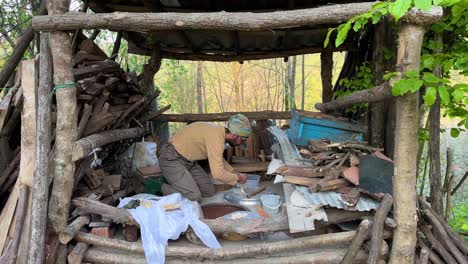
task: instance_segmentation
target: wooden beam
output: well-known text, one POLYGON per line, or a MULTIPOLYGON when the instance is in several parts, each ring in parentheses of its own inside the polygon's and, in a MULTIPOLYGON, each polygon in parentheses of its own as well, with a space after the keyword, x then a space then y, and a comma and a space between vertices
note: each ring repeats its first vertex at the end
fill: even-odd
POLYGON ((330 102, 333 96, 333 85, 332 81, 333 73, 333 53, 331 50, 327 49, 320 54, 321 64, 321 70, 322 92, 322 103, 326 103, 330 102))
POLYGON ((276 28, 289 28, 316 25, 329 24, 338 24, 344 22, 350 18, 368 11, 375 2, 369 2, 365 3, 359 3, 336 5, 330 5, 307 9, 259 13, 243 12, 221 12, 199 13, 182 14, 178 13, 130 13, 126 12, 110 13, 86 14, 79 13, 57 14, 46 16, 37 16, 33 17, 33 28, 38 31, 70 30, 83 29, 100 29, 136 31, 171 30, 239 30, 243 31, 260 30, 270 30, 276 28))
MULTIPOLYGON (((154 120, 169 122, 185 122, 208 121, 227 121, 232 116, 238 113, 238 112, 226 112, 222 113, 198 114, 162 114, 154 120)), ((258 112, 239 112, 251 120, 256 120, 279 119, 291 119, 291 113, 287 111, 260 111, 258 112)))
POLYGON ((258 162, 256 163, 236 164, 231 164, 231 165, 236 172, 246 173, 250 172, 254 172, 267 171, 269 163, 270 162, 258 162))

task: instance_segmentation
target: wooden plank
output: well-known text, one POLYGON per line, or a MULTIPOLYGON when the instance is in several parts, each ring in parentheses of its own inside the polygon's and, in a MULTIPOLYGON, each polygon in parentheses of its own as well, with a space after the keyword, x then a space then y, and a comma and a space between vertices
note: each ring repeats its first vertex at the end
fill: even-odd
POLYGON ((314 222, 310 217, 305 216, 310 212, 310 208, 306 208, 298 207, 294 206, 291 201, 291 196, 295 189, 294 185, 290 184, 283 184, 283 188, 284 192, 288 218, 290 233, 297 233, 315 229, 314 222))
POLYGON ((21 69, 22 71, 22 78, 21 82, 22 86, 24 99, 23 104, 23 109, 21 119, 21 149, 24 151, 21 151, 20 171, 19 176, 20 182, 30 187, 32 186, 32 179, 34 171, 34 157, 36 141, 36 88, 38 83, 36 63, 34 59, 23 61, 21 69))
POLYGON ((19 182, 18 180, 13 189, 7 202, 4 207, 0 216, 0 254, 1 256, 4 252, 3 253, 5 245, 6 247, 7 236, 9 232, 10 227, 16 208, 19 195, 19 182))
POLYGON ((238 113, 245 115, 250 120, 256 120, 279 119, 290 119, 292 114, 288 111, 258 111, 256 112, 228 112, 220 113, 198 114, 163 114, 154 119, 154 120, 166 122, 186 122, 209 121, 227 121, 232 116, 238 113))
POLYGON ((284 176, 284 180, 288 183, 289 183, 306 186, 311 186, 316 184, 319 180, 320 179, 314 178, 299 177, 293 176, 284 176))
POLYGON ((269 163, 270 162, 258 162, 256 163, 236 164, 231 164, 231 165, 236 172, 246 173, 250 172, 254 172, 267 171, 269 163))
POLYGON ((32 194, 30 191, 28 194, 27 209, 26 214, 23 225, 20 243, 16 260, 16 264, 20 264, 27 263, 29 246, 31 233, 30 226, 32 199, 32 194))

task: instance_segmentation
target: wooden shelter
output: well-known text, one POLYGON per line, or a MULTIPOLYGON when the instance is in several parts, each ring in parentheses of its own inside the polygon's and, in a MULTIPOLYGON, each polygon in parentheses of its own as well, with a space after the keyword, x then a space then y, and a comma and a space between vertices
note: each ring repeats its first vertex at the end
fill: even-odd
MULTIPOLYGON (((112 0, 97 0, 86 2, 94 13, 69 13, 69 2, 65 0, 49 0, 47 8, 48 14, 33 17, 32 28, 41 33, 41 54, 37 104, 32 106, 37 116, 34 175, 20 176, 24 185, 32 188, 32 198, 30 246, 27 255, 28 263, 42 263, 43 259, 57 259, 59 263, 64 263, 67 239, 62 239, 68 232, 77 242, 77 251, 88 244, 99 246, 112 244, 113 248, 122 249, 128 252, 110 254, 104 250, 90 249, 86 258, 103 263, 132 261, 143 262, 141 245, 137 243, 98 239, 94 236, 79 232, 80 227, 90 221, 85 216, 68 225, 68 220, 76 167, 75 163, 101 145, 122 139, 122 137, 99 136, 90 146, 78 137, 77 96, 73 65, 71 60, 73 41, 69 31, 76 32, 82 29, 107 29, 119 32, 115 52, 122 36, 128 40, 130 52, 151 56, 149 63, 145 65, 140 84, 149 97, 154 90, 153 77, 160 67, 162 58, 187 60, 238 61, 292 56, 301 54, 322 53, 323 75, 330 76, 331 69, 330 60, 331 52, 339 50, 359 50, 360 34, 352 33, 340 48, 322 48, 328 27, 334 27, 354 16, 368 11, 374 2, 338 1, 331 5, 322 0, 306 1, 299 0, 281 1, 207 1, 163 0, 159 1, 141 0, 128 1, 112 0), (57 113, 54 152, 50 152, 50 122, 49 95, 52 82, 55 86, 57 113), (52 229, 48 238, 48 256, 44 256, 46 222, 52 229), (49 199, 48 167, 53 170, 53 188, 49 199), (48 219, 44 208, 49 200, 48 219), (83 147, 81 154, 76 154, 77 146, 83 147), (49 161, 49 153, 54 154, 54 162, 49 161), (52 64, 54 76, 51 80, 52 64), (47 52, 49 43, 51 52, 47 52)), ((416 233, 416 198, 415 187, 416 155, 407 155, 417 148, 418 93, 414 93, 395 98, 396 117, 394 158, 395 166, 393 205, 396 225, 394 232, 390 263, 413 263, 415 257, 416 233)), ((222 259, 228 263, 237 263, 236 258, 270 254, 334 243, 345 243, 365 238, 369 224, 363 223, 363 231, 341 233, 312 239, 302 238, 291 241, 231 249, 216 250, 181 248, 168 248, 166 253, 178 263, 183 263, 186 258, 211 260, 215 262, 222 259)), ((401 72, 418 69, 422 39, 426 27, 443 15, 441 9, 435 8, 429 12, 411 11, 399 22, 399 41, 396 68, 401 72)), ((390 85, 384 84, 376 88, 317 106, 322 110, 328 110, 362 102, 374 102, 390 98, 390 85)), ((74 206, 108 217, 119 223, 135 225, 135 221, 123 210, 92 203, 88 200, 74 200, 74 206)), ((232 222, 211 222, 210 227, 216 231, 233 231, 241 233, 257 232, 266 226, 271 230, 281 230, 283 218, 268 223, 271 219, 251 230, 240 230, 248 223, 232 222)), ((341 254, 339 259, 329 254, 323 255, 312 254, 290 259, 283 257, 271 263, 315 261, 341 262, 341 254)), ((375 229, 378 248, 371 250, 375 261, 379 251, 385 213, 376 219, 375 229)), ((176 116, 161 116, 157 117, 165 121, 178 121, 176 116)), ((392 200, 386 200, 382 210, 387 212, 392 204, 392 200)), ((283 116, 288 113, 265 113, 264 116, 283 116)), ((28 196, 26 187, 16 195, 28 196)), ((331 90, 331 77, 323 86, 331 90)), ((27 199, 23 198, 17 208, 22 208, 27 199)), ((130 136, 141 133, 134 130, 130 136)), ((26 153, 21 151, 21 161, 26 153)), ((356 257, 358 247, 352 254, 356 257)), ((225 118, 217 116, 218 120, 225 118)))

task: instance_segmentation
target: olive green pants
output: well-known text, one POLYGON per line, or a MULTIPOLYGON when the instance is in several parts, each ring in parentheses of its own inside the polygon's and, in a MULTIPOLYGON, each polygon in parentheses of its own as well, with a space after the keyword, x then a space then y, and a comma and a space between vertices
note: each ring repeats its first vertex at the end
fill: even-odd
POLYGON ((204 197, 209 197, 215 194, 215 189, 211 178, 200 166, 196 161, 189 161, 179 154, 172 145, 168 144, 161 149, 159 160, 159 164, 163 175, 166 179, 168 183, 162 185, 162 194, 167 195, 174 193, 180 193, 187 198, 193 201, 197 201, 204 197))

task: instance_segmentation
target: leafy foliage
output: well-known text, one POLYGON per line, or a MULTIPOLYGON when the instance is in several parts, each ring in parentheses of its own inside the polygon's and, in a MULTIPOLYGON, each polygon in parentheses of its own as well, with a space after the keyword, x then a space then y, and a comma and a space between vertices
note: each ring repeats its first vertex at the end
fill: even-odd
POLYGON ((468 233, 468 204, 466 203, 460 203, 460 204, 452 208, 452 216, 449 223, 453 229, 454 228, 457 232, 462 233, 468 233))
MULTIPOLYGON (((344 78, 339 81, 339 84, 345 87, 347 89, 335 91, 335 96, 340 97, 345 96, 351 93, 356 91, 368 89, 374 86, 373 81, 374 76, 370 67, 369 63, 365 62, 358 69, 354 77, 350 79, 344 78)), ((351 112, 355 113, 363 109, 367 108, 367 104, 357 104, 347 109, 347 112, 351 112)))

